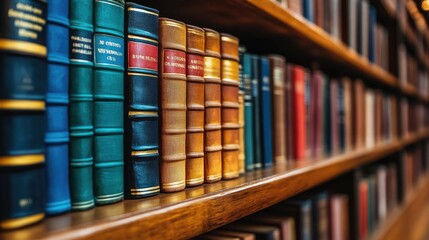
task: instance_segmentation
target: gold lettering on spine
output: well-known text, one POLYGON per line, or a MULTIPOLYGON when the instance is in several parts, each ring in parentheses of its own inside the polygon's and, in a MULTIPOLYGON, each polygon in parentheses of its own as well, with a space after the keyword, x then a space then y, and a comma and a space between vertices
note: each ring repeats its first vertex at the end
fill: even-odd
POLYGON ((40 9, 27 4, 19 3, 15 5, 16 10, 12 8, 8 9, 8 17, 11 19, 16 19, 13 21, 15 27, 18 28, 18 36, 28 38, 35 39, 39 38, 39 34, 42 32, 43 28, 47 21, 42 17, 43 11, 40 9))
POLYGON ((218 58, 205 56, 204 59, 204 77, 207 78, 220 78, 220 59, 218 58))

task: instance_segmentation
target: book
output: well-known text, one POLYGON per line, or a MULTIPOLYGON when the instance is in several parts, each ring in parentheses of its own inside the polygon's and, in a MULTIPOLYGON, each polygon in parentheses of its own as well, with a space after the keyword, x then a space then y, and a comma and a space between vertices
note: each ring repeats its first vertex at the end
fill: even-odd
POLYGON ((255 235, 255 239, 260 240, 280 240, 280 232, 278 228, 272 226, 268 226, 263 224, 255 224, 236 222, 238 223, 235 223, 229 224, 224 227, 224 229, 242 232, 254 234, 255 235))
POLYGON ((365 87, 361 79, 357 79, 353 82, 352 99, 352 106, 353 110, 352 115, 352 124, 353 146, 358 149, 365 147, 365 143, 366 137, 365 138, 366 129, 365 124, 366 126, 366 118, 365 116, 366 112, 365 95, 365 87))
POLYGON ((255 240, 255 235, 251 233, 242 232, 229 230, 217 229, 210 233, 213 233, 215 235, 229 237, 236 237, 240 239, 241 240, 255 240))
POLYGON ((273 211, 284 216, 289 216, 294 218, 295 224, 295 232, 297 240, 308 240, 312 238, 312 200, 308 199, 289 199, 269 209, 269 211, 273 211))
POLYGON ((359 26, 358 33, 358 50, 359 54, 367 60, 369 56, 368 52, 369 48, 369 35, 370 13, 370 5, 368 0, 360 0, 358 4, 358 28, 359 26))
POLYGON ((280 236, 280 239, 285 240, 290 240, 295 239, 295 222, 293 218, 291 217, 286 216, 282 216, 278 214, 272 213, 266 211, 262 211, 255 214, 245 218, 242 221, 244 222, 263 225, 272 226, 278 228, 280 236))
POLYGON ((252 146, 254 158, 254 168, 257 169, 262 167, 262 151, 261 146, 262 148, 261 133, 261 118, 260 120, 261 112, 261 103, 259 90, 260 72, 259 60, 259 56, 255 55, 251 55, 251 71, 250 76, 252 83, 252 88, 253 124, 253 142, 252 146))
POLYGON ((160 76, 159 87, 159 94, 161 113, 161 137, 160 144, 161 154, 160 174, 161 190, 165 192, 173 192, 183 190, 186 185, 186 122, 186 49, 186 24, 172 19, 164 18, 159 18, 159 72, 160 76))
POLYGON ((22 227, 42 220, 45 215, 45 151, 44 147, 46 106, 45 101, 47 77, 47 58, 46 35, 47 5, 46 1, 34 1, 2 1, 0 5, 0 55, 0 178, 0 188, 2 193, 0 197, 0 229, 12 229, 22 227), (16 17, 24 14, 32 20, 21 20, 26 24, 31 24, 37 30, 25 28, 21 25, 14 24, 16 17), (35 11, 26 11, 24 7, 35 11), (24 32, 28 35, 18 34, 24 32))
POLYGON ((199 185, 204 182, 204 58, 205 42, 204 29, 190 25, 187 25, 186 33, 187 47, 187 57, 186 61, 187 65, 187 84, 186 88, 187 92, 187 110, 186 123, 187 127, 186 140, 186 185, 191 187, 199 185))
POLYGON ((124 153, 123 148, 124 144, 123 140, 124 126, 123 122, 124 100, 124 0, 118 0, 114 1, 108 0, 95 1, 94 8, 94 86, 94 166, 93 175, 94 181, 94 195, 96 204, 101 205, 117 202, 123 200, 124 190, 124 153))
POLYGON ((243 68, 243 72, 244 96, 244 116, 245 124, 244 128, 245 134, 245 167, 246 171, 253 170, 254 168, 254 152, 253 137, 254 133, 253 114, 253 99, 252 95, 253 95, 252 89, 251 70, 251 55, 245 52, 240 60, 242 64, 243 68))
POLYGON ((48 62, 47 71, 46 96, 46 118, 45 122, 46 126, 45 140, 46 162, 45 180, 46 188, 46 201, 45 210, 46 214, 51 215, 62 213, 71 210, 71 205, 69 183, 69 126, 68 122, 69 86, 69 53, 68 49, 69 43, 69 1, 49 1, 47 13, 47 58, 48 62))
POLYGON ((369 205, 368 201, 369 197, 369 190, 368 181, 364 178, 359 181, 358 196, 358 203, 359 201, 358 208, 359 206, 358 213, 358 221, 359 225, 358 232, 359 239, 364 239, 368 234, 368 219, 369 205))
POLYGON ((324 155, 327 156, 331 155, 332 151, 332 138, 333 140, 332 131, 332 121, 335 119, 330 119, 334 116, 333 115, 331 111, 332 107, 333 107, 331 103, 331 95, 334 95, 334 93, 331 93, 331 81, 330 81, 328 76, 325 76, 323 85, 321 89, 322 93, 322 104, 321 108, 323 112, 323 124, 321 124, 323 135, 322 142, 324 155))
POLYGON ((220 47, 220 34, 217 32, 211 29, 204 28, 205 32, 205 45, 204 68, 205 94, 205 125, 204 129, 205 133, 204 140, 205 152, 204 161, 204 172, 205 182, 210 183, 219 181, 222 177, 222 142, 221 119, 221 76, 220 47))
POLYGON ((305 69, 304 78, 304 93, 305 115, 305 124, 306 134, 305 138, 306 142, 305 154, 308 159, 312 154, 312 150, 313 146, 312 147, 313 129, 313 125, 312 120, 313 122, 312 114, 310 114, 311 108, 311 97, 312 99, 311 90, 312 74, 309 69, 305 69))
POLYGON ((292 161, 293 159, 293 152, 294 154, 293 147, 294 143, 293 139, 292 120, 292 89, 291 85, 292 79, 291 81, 292 75, 292 65, 290 64, 286 64, 285 62, 285 68, 286 72, 284 82, 284 91, 285 99, 283 107, 284 107, 285 115, 286 140, 286 157, 287 161, 292 161))
POLYGON ((322 158, 323 154, 323 123, 324 118, 323 103, 323 87, 325 79, 322 72, 318 71, 314 71, 313 75, 311 91, 311 96, 312 96, 310 105, 311 107, 311 118, 313 121, 311 122, 313 126, 311 128, 313 132, 312 137, 312 156, 316 159, 322 158))
POLYGON ((93 42, 93 0, 70 0, 70 28, 69 32, 70 38, 69 42, 70 46, 69 93, 70 100, 69 109, 69 126, 70 136, 69 151, 70 167, 69 171, 70 183, 70 193, 72 210, 83 210, 88 209, 94 206, 93 181, 93 139, 94 135, 93 120, 93 81, 94 77, 93 67, 94 63, 93 42))
POLYGON ((245 151, 245 128, 244 130, 245 122, 245 103, 244 97, 245 99, 245 94, 243 64, 243 56, 245 52, 245 47, 241 46, 239 46, 239 94, 238 98, 239 108, 239 155, 238 159, 239 163, 239 173, 241 174, 245 173, 246 158, 245 151))
POLYGON ((222 83, 221 88, 222 112, 221 110, 222 128, 222 179, 230 179, 237 178, 239 174, 239 112, 238 94, 239 90, 239 71, 238 67, 239 55, 238 50, 239 42, 237 38, 228 34, 222 33, 220 38, 221 46, 221 77, 222 83))
POLYGON ((312 0, 302 0, 303 7, 302 5, 303 16, 309 21, 312 22, 314 22, 314 1, 312 0))
POLYGON ((292 129, 294 142, 293 147, 293 158, 297 160, 304 159, 306 156, 306 139, 305 118, 306 120, 305 111, 305 87, 304 70, 301 66, 295 65, 292 68, 291 80, 292 116, 292 129))
POLYGON ((349 204, 348 196, 345 194, 332 194, 329 199, 330 219, 330 239, 335 240, 344 240, 349 239, 349 208, 348 204, 349 204))
POLYGON ((376 188, 377 194, 377 217, 379 221, 383 221, 386 217, 388 213, 387 210, 387 173, 388 169, 384 166, 382 165, 377 168, 376 174, 377 190, 376 188))
POLYGON ((329 125, 330 132, 326 133, 330 136, 330 143, 327 144, 331 146, 330 147, 329 153, 330 153, 334 155, 338 153, 339 153, 339 147, 340 142, 339 135, 339 96, 338 83, 336 79, 331 79, 329 83, 330 85, 329 93, 330 97, 329 101, 330 117, 330 127, 329 125))
POLYGON ((158 11, 135 3, 126 2, 126 52, 126 81, 124 87, 125 104, 124 124, 125 130, 124 141, 125 187, 124 191, 127 198, 140 198, 154 195, 160 193, 159 176, 159 132, 158 77, 158 11))
POLYGON ((344 152, 346 148, 346 129, 345 102, 345 91, 342 82, 338 82, 337 86, 338 94, 338 99, 337 104, 338 102, 337 108, 338 106, 337 112, 338 116, 338 127, 337 125, 338 133, 338 140, 339 144, 338 149, 339 152, 344 152))
POLYGON ((327 192, 320 192, 312 197, 312 217, 311 215, 312 223, 311 222, 312 230, 312 239, 329 240, 329 212, 328 214, 329 206, 329 197, 327 192))
POLYGON ((271 97, 272 91, 270 87, 270 63, 268 57, 260 57, 260 72, 259 85, 260 105, 261 109, 260 111, 261 129, 260 127, 261 132, 260 134, 262 138, 262 149, 261 147, 262 162, 264 167, 270 167, 273 163, 273 150, 272 117, 272 113, 271 109, 272 105, 271 97))
MULTIPOLYGON (((368 60, 373 63, 375 63, 376 54, 378 55, 378 53, 376 53, 376 49, 375 43, 376 37, 375 38, 376 33, 375 30, 377 23, 377 14, 376 7, 370 4, 369 9, 369 19, 368 32, 369 30, 368 37, 368 60)), ((381 56, 384 53, 380 53, 381 56)))
POLYGON ((375 143, 375 119, 374 114, 375 116, 375 110, 374 106, 375 102, 374 94, 373 90, 369 89, 366 89, 365 98, 365 105, 366 103, 365 110, 366 110, 365 117, 365 124, 366 128, 365 137, 365 144, 366 148, 370 148, 374 147, 375 143))
POLYGON ((352 104, 352 84, 351 79, 347 78, 342 78, 342 84, 343 98, 344 126, 344 151, 346 152, 353 149, 352 132, 352 114, 354 110, 352 104))
POLYGON ((272 95, 271 93, 272 101, 272 120, 274 149, 274 163, 279 164, 286 164, 286 139, 285 116, 285 111, 284 104, 285 100, 284 89, 284 84, 285 72, 284 68, 285 62, 285 58, 279 55, 269 55, 270 65, 270 76, 272 95))

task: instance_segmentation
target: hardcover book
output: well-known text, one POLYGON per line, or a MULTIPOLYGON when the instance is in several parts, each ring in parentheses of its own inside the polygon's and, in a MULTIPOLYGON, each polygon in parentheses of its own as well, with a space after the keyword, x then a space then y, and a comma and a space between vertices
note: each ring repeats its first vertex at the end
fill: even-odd
POLYGON ((128 2, 126 6, 126 81, 124 86, 125 90, 125 108, 124 121, 125 125, 124 146, 125 178, 125 187, 124 191, 127 198, 137 198, 151 196, 160 193, 159 176, 159 116, 158 93, 158 16, 159 12, 155 9, 128 2))
POLYGON ((238 49, 239 43, 236 37, 226 34, 221 34, 221 78, 222 82, 221 91, 222 109, 221 113, 222 125, 222 179, 232 179, 239 176, 239 114, 238 91, 239 93, 239 73, 238 64, 239 58, 238 49))
POLYGON ((261 138, 261 118, 260 120, 261 112, 261 106, 259 92, 260 71, 259 64, 259 57, 255 55, 251 55, 251 72, 250 76, 252 83, 252 88, 253 118, 253 142, 252 146, 254 158, 254 168, 256 169, 262 167, 262 153, 261 149, 262 145, 261 138))
POLYGON ((159 18, 159 53, 160 59, 159 63, 160 83, 159 87, 161 114, 161 179, 161 190, 165 192, 173 192, 183 190, 186 184, 185 180, 186 164, 186 25, 178 21, 166 18, 159 18))
POLYGON ((186 38, 187 42, 187 113, 186 120, 187 122, 186 149, 187 158, 186 163, 186 185, 191 187, 199 185, 204 182, 204 65, 205 37, 203 29, 191 25, 187 25, 187 34, 186 38))
POLYGON ((70 140, 69 149, 70 167, 69 171, 70 179, 70 191, 72 210, 83 210, 88 209, 94 206, 93 183, 93 100, 93 34, 93 0, 70 0, 70 29, 69 33, 70 37, 69 44, 70 65, 69 76, 70 87, 69 92, 70 99, 69 114, 69 122, 70 140))
POLYGON ((245 52, 245 48, 241 46, 239 46, 239 94, 238 98, 239 106, 239 170, 240 174, 244 173, 245 171, 246 154, 245 153, 245 128, 244 130, 245 122, 245 103, 244 97, 245 99, 245 94, 243 66, 243 57, 245 52))
POLYGON ((254 133, 253 118, 253 99, 252 94, 253 94, 252 90, 251 69, 252 66, 251 61, 251 55, 247 53, 244 53, 242 59, 239 60, 242 62, 243 68, 243 74, 244 94, 245 94, 244 98, 245 104, 244 108, 245 114, 244 118, 245 120, 245 124, 244 128, 245 132, 245 153, 246 159, 245 166, 246 170, 254 170, 254 150, 253 137, 254 133))
POLYGON ((47 5, 45 1, 34 1, 13 0, 11 1, 1 1, 0 7, 0 64, 0 189, 0 229, 12 229, 22 227, 37 222, 44 218, 45 202, 45 152, 44 148, 45 126, 45 101, 47 78, 47 66, 46 61, 47 57, 46 36, 47 5), (34 26, 34 29, 29 30, 21 25, 14 24, 16 21, 15 16, 27 15, 30 20, 20 20, 24 24, 34 26), (21 36, 19 32, 25 32, 33 37, 21 36), (35 11, 25 10, 27 8, 35 11))
POLYGON ((255 239, 266 240, 279 240, 280 238, 280 232, 278 228, 272 226, 268 226, 264 224, 257 224, 243 223, 239 222, 237 223, 233 223, 228 225, 224 227, 225 229, 230 230, 248 233, 254 234, 255 235, 255 239))
POLYGON ((335 240, 344 240, 349 239, 349 215, 348 196, 344 194, 334 194, 329 198, 330 220, 330 239, 335 240))
POLYGON ((47 15, 47 55, 48 65, 47 69, 46 122, 45 144, 46 154, 46 170, 45 174, 46 194, 46 201, 45 210, 48 215, 59 214, 70 210, 71 206, 69 184, 69 126, 68 121, 69 87, 69 53, 68 49, 69 43, 69 5, 68 1, 49 1, 47 15))
POLYGON ((308 199, 307 200, 303 199, 289 199, 270 209, 270 211, 274 211, 285 216, 289 216, 294 218, 295 222, 295 232, 297 240, 308 240, 312 238, 312 201, 308 199))
POLYGON ((95 28, 94 39, 94 94, 94 194, 96 204, 101 205, 117 202, 123 200, 124 190, 124 153, 123 149, 124 145, 123 137, 124 131, 123 117, 124 109, 124 0, 99 0, 94 3, 94 24, 95 28))
POLYGON ((304 74, 304 69, 300 66, 296 65, 292 67, 291 85, 292 101, 292 122, 293 130, 292 128, 294 142, 293 147, 293 155, 294 159, 298 160, 306 158, 306 143, 305 114, 305 97, 304 74))
POLYGON ((260 68, 259 89, 261 109, 260 114, 261 125, 262 149, 262 162, 264 167, 270 167, 273 163, 273 152, 272 115, 271 107, 272 107, 271 101, 270 74, 270 63, 268 57, 260 57, 260 68))

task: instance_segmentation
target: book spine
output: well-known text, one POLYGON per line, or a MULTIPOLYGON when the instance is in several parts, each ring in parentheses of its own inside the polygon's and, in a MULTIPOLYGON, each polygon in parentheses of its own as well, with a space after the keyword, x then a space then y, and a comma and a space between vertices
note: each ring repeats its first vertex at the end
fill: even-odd
POLYGON ((252 86, 252 81, 250 77, 251 73, 251 54, 244 53, 242 58, 243 72, 244 97, 244 116, 245 124, 244 128, 245 134, 245 169, 248 171, 254 169, 254 153, 253 136, 254 132, 253 121, 253 109, 252 86))
POLYGON ((124 160, 123 141, 124 81, 124 0, 97 0, 94 6, 94 24, 95 28, 94 39, 94 46, 95 50, 94 61, 95 70, 94 75, 94 127, 95 131, 94 138, 94 186, 95 204, 102 205, 117 202, 123 200, 124 160))
POLYGON ((261 109, 260 105, 259 86, 260 76, 259 71, 260 73, 259 64, 259 57, 255 55, 251 55, 251 73, 250 77, 252 82, 252 91, 253 113, 253 142, 254 166, 255 169, 262 167, 262 154, 261 149, 262 145, 261 140, 261 122, 260 118, 261 114, 260 113, 261 109))
POLYGON ((339 150, 340 152, 344 152, 346 148, 346 126, 345 105, 345 96, 344 85, 341 81, 337 86, 338 90, 338 120, 339 140, 339 150))
POLYGON ((158 130, 159 126, 158 89, 158 11, 154 9, 145 7, 134 3, 126 3, 126 22, 127 26, 126 43, 126 81, 124 86, 125 90, 125 109, 124 120, 125 132, 124 139, 125 187, 124 191, 127 198, 140 198, 155 195, 160 192, 159 177, 159 157, 158 130))
POLYGON ((94 206, 93 183, 93 82, 93 0, 70 0, 70 33, 69 48, 70 64, 69 75, 70 87, 69 91, 70 97, 69 118, 70 143, 69 148, 70 168, 69 172, 70 182, 70 190, 72 210, 83 210, 88 209, 94 206))
POLYGON ((312 120, 310 112, 311 102, 311 96, 312 98, 311 91, 311 72, 307 69, 306 68, 304 75, 304 94, 305 114, 305 118, 306 138, 306 149, 305 147, 306 152, 306 156, 307 158, 311 156, 312 142, 312 120))
POLYGON ((271 70, 270 74, 272 94, 271 93, 272 101, 272 126, 274 130, 273 132, 274 150, 274 162, 277 164, 286 164, 286 137, 284 103, 285 99, 284 92, 284 70, 285 58, 281 56, 273 55, 269 55, 271 70))
POLYGON ((205 155, 204 170, 205 182, 209 183, 219 181, 222 176, 222 143, 221 120, 221 79, 220 46, 220 36, 218 32, 210 29, 205 29, 205 53, 204 60, 205 102, 205 117, 204 128, 205 132, 204 141, 205 155))
POLYGON ((239 48, 239 94, 238 98, 239 106, 239 157, 239 170, 240 174, 244 173, 245 171, 245 164, 246 160, 245 149, 245 128, 244 130, 245 122, 245 99, 244 101, 245 96, 244 83, 243 62, 244 48, 240 47, 239 48))
POLYGON ((269 59, 265 57, 260 57, 260 73, 259 90, 261 106, 260 116, 261 122, 261 126, 262 146, 262 162, 264 167, 270 167, 273 163, 273 155, 272 122, 271 115, 272 117, 271 106, 271 102, 270 73, 270 64, 269 59))
POLYGON ((69 35, 68 0, 64 1, 49 1, 47 15, 47 61, 48 59, 47 74, 46 117, 45 149, 46 151, 46 170, 45 174, 46 194, 46 201, 45 210, 48 215, 58 214, 70 210, 71 204, 69 186, 69 140, 68 109, 69 97, 68 93, 69 81, 69 53, 68 49, 69 43, 69 35))
POLYGON ((239 42, 236 37, 226 34, 221 34, 221 79, 222 83, 221 88, 221 94, 222 106, 221 111, 222 133, 222 179, 231 179, 239 177, 239 106, 238 100, 239 84, 239 65, 238 67, 239 55, 238 50, 239 42))
POLYGON ((204 30, 200 28, 191 25, 187 25, 187 34, 186 38, 187 42, 187 67, 186 71, 187 75, 187 112, 186 121, 187 125, 186 142, 186 185, 191 187, 201 185, 204 181, 204 98, 204 63, 205 39, 204 30))
POLYGON ((338 153, 339 147, 339 143, 338 112, 338 85, 336 80, 335 79, 331 79, 329 84, 330 86, 330 97, 329 101, 330 107, 330 113, 329 111, 330 117, 330 132, 328 133, 330 136, 330 153, 334 155, 338 153))
POLYGON ((165 192, 170 192, 179 191, 185 188, 186 140, 186 26, 184 23, 165 18, 159 18, 159 41, 160 45, 159 50, 160 62, 159 60, 160 84, 159 91, 160 95, 161 117, 161 190, 165 192))
POLYGON ((332 119, 331 108, 332 108, 331 103, 331 94, 330 83, 329 79, 325 76, 324 75, 323 92, 323 101, 322 99, 323 104, 322 108, 323 114, 323 124, 321 125, 323 128, 323 139, 322 143, 325 156, 329 156, 331 154, 332 150, 332 134, 331 123, 332 119))
POLYGON ((294 148, 294 159, 298 160, 306 158, 306 149, 305 116, 305 90, 304 69, 299 66, 293 66, 292 69, 292 77, 291 81, 292 85, 292 113, 293 130, 294 148))
POLYGON ((0 192, 0 229, 10 229, 17 228, 34 223, 44 218, 45 198, 45 164, 44 136, 45 132, 45 100, 47 72, 46 58, 47 58, 46 35, 47 6, 46 1, 5 0, 0 2, 0 123, 0 192), (26 25, 16 25, 16 18, 22 15, 28 16, 28 19, 19 20, 26 25), (30 30, 24 27, 30 24, 36 28, 30 30))

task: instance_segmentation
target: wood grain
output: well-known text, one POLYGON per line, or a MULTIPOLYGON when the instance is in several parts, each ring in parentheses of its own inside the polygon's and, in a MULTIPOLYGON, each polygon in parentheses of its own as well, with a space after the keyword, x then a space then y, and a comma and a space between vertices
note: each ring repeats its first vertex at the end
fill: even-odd
POLYGON ((411 135, 405 139, 379 145, 375 149, 357 151, 323 160, 301 162, 297 165, 277 165, 272 168, 249 172, 237 179, 208 184, 193 188, 188 188, 183 191, 175 193, 163 193, 157 196, 136 200, 130 200, 107 206, 98 207, 88 211, 71 213, 49 218, 39 224, 19 230, 0 233, 0 239, 81 239, 186 239, 208 231, 270 206, 284 199, 322 183, 357 167, 380 159, 422 139, 429 138, 429 132, 425 131, 419 134, 411 135))

